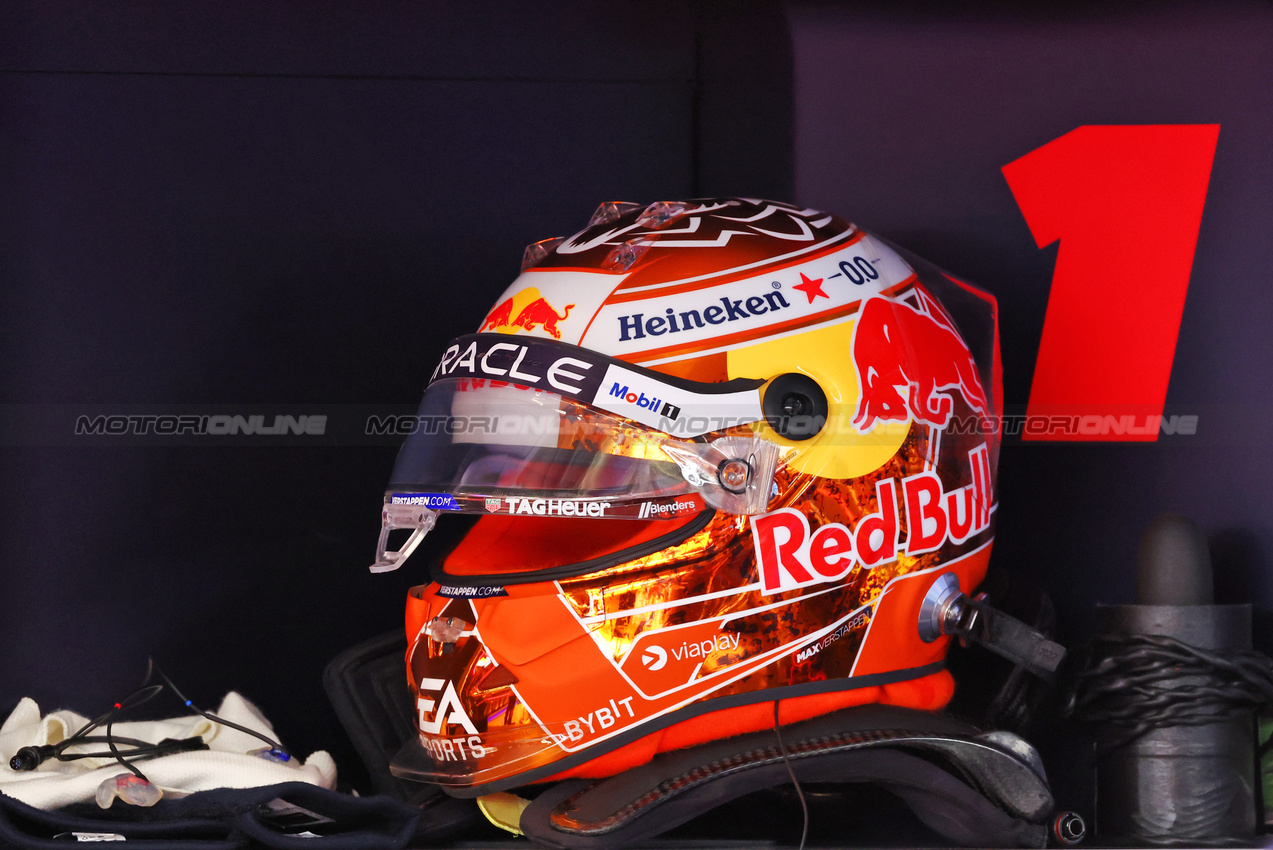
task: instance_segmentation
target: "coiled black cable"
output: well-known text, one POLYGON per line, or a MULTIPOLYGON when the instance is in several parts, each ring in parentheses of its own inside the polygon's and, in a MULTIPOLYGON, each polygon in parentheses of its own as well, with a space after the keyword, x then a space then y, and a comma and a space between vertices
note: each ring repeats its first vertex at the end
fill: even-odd
POLYGON ((113 725, 120 715, 147 702, 167 687, 193 712, 215 723, 243 732, 262 741, 279 760, 288 761, 292 758, 277 741, 261 732, 221 718, 199 707, 184 695, 158 665, 150 658, 142 686, 113 706, 109 711, 86 723, 74 733, 56 744, 23 747, 10 759, 10 768, 16 771, 34 770, 44 761, 50 758, 65 761, 89 758, 111 757, 142 781, 148 781, 144 773, 135 766, 135 762, 176 753, 209 748, 199 736, 178 740, 166 739, 156 744, 114 735, 113 725), (89 743, 106 743, 109 752, 67 752, 68 748, 80 746, 89 743), (105 736, 88 734, 104 724, 105 736), (149 684, 157 674, 164 684, 149 684), (120 750, 118 744, 128 745, 131 749, 120 750))
POLYGON ((1086 661, 1075 678, 1062 714, 1088 726, 1118 728, 1124 734, 1103 745, 1097 756, 1107 755, 1155 729, 1176 726, 1197 726, 1220 722, 1240 711, 1258 710, 1273 703, 1273 659, 1251 650, 1208 651, 1164 635, 1098 635, 1086 651, 1086 661))

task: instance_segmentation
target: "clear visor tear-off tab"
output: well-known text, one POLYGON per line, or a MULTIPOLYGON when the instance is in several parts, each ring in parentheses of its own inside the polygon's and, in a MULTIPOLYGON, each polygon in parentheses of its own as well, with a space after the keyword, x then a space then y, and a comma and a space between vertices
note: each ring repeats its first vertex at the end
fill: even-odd
POLYGON ((382 512, 382 528, 377 545, 376 560, 368 569, 373 573, 381 573, 396 570, 413 551, 436 524, 438 512, 415 505, 402 505, 386 504, 382 512), (398 550, 387 549, 390 531, 407 529, 412 532, 398 550))

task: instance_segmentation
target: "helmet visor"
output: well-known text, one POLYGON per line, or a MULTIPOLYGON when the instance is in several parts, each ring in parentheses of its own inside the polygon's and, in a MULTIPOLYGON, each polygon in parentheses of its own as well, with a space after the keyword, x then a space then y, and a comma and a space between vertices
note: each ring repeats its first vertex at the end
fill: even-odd
MULTIPOLYGON (((663 384, 655 375, 623 364, 620 368, 641 378, 637 390, 633 380, 602 380, 589 387, 571 375, 560 391, 475 375, 448 373, 440 366, 421 403, 411 434, 401 449, 386 496, 375 572, 395 568, 432 526, 439 512, 599 518, 676 519, 711 507, 737 515, 761 512, 769 499, 779 448, 754 434, 751 424, 761 418, 756 381, 746 390, 722 393, 712 384, 699 393, 685 383, 663 384), (408 528, 414 533, 397 552, 386 550, 389 531, 408 528), (668 430, 696 430, 720 425, 711 432, 680 436, 668 430), (683 413, 688 406, 696 413, 693 425, 683 413), (631 410, 623 416, 600 405, 631 410), (667 430, 637 420, 636 416, 664 425, 667 430), (679 406, 666 401, 674 394, 679 406)), ((593 367, 609 376, 616 366, 596 354, 562 344, 536 340, 531 350, 551 350, 532 362, 522 358, 520 375, 530 380, 532 364, 546 362, 569 348, 572 357, 575 376, 593 367)), ((491 349, 512 348, 500 335, 474 335, 491 349)), ((485 356, 470 358, 473 363, 499 363, 485 356)))

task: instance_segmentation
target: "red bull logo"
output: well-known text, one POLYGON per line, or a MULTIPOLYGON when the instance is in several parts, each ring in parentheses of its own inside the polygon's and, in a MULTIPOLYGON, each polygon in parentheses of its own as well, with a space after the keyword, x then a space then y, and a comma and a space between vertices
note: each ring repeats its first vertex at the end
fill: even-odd
POLYGON ((517 333, 520 329, 530 333, 540 329, 555 339, 562 339, 558 323, 567 319, 574 304, 568 304, 560 314, 540 293, 536 287, 526 287, 499 304, 490 313, 480 328, 479 332, 517 333))
POLYGON ((954 408, 950 391, 958 391, 969 406, 984 418, 988 412, 988 404, 974 358, 947 318, 922 290, 917 290, 921 308, 882 296, 866 299, 856 321, 851 352, 858 373, 859 396, 852 424, 861 433, 869 433, 879 421, 904 421, 908 418, 938 428, 946 428, 954 408))
POLYGON ((750 518, 762 594, 771 595, 815 584, 839 582, 858 566, 867 570, 896 560, 901 552, 914 556, 938 550, 949 541, 960 544, 990 527, 994 493, 988 447, 983 443, 968 453, 970 484, 948 491, 939 477, 930 469, 901 479, 889 478, 876 481, 877 511, 862 516, 853 528, 834 522, 813 529, 804 513, 793 508, 783 508, 750 518), (899 500, 906 525, 899 521, 899 500), (907 536, 903 541, 899 533, 904 526, 907 536))

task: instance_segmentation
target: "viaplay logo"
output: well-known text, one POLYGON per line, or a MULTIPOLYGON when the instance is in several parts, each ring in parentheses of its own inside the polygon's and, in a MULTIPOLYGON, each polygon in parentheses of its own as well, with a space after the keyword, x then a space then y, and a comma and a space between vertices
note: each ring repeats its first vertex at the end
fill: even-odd
POLYGON ((656 671, 661 669, 667 664, 667 652, 661 647, 657 645, 650 645, 644 649, 641 658, 641 662, 645 668, 651 671, 656 671))
POLYGON ((638 407, 655 413, 660 416, 675 421, 680 415, 682 409, 652 395, 648 396, 642 391, 635 392, 631 391, 629 386, 614 382, 609 392, 610 396, 619 398, 638 407))

